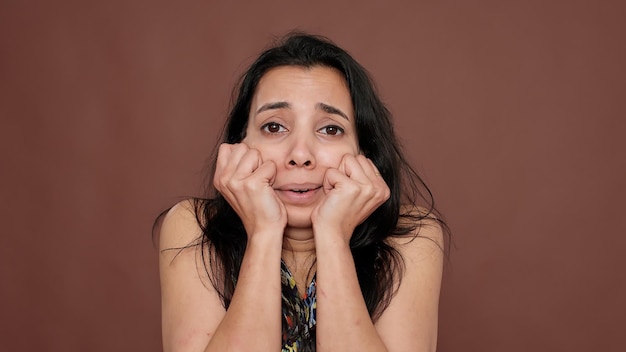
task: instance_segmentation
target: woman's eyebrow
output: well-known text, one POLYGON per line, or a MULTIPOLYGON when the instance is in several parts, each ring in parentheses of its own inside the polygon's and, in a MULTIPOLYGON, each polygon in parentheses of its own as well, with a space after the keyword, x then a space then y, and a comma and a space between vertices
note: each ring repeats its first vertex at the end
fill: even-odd
MULTIPOLYGON (((288 102, 283 101, 279 102, 272 102, 264 104, 255 112, 258 114, 265 111, 279 109, 289 109, 292 107, 288 102)), ((325 112, 330 114, 334 114, 338 115, 347 120, 349 120, 348 116, 342 111, 334 106, 319 102, 315 107, 325 112)))
POLYGON ((331 114, 335 114, 340 116, 347 120, 349 120, 348 116, 343 112, 339 109, 333 106, 323 103, 318 103, 316 108, 320 109, 325 112, 331 114))
POLYGON ((290 104, 287 102, 284 101, 280 102, 273 102, 267 103, 261 106, 256 112, 256 114, 269 110, 290 108, 290 104))

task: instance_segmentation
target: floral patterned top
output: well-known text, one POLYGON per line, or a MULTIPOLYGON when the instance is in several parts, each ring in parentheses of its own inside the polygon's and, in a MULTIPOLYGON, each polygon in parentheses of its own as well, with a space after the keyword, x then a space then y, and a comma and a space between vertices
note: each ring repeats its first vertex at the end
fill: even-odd
POLYGON ((307 288, 304 297, 301 297, 296 286, 295 279, 283 261, 281 263, 282 301, 282 332, 283 352, 302 352, 304 345, 312 345, 314 350, 315 336, 316 314, 316 275, 307 288))

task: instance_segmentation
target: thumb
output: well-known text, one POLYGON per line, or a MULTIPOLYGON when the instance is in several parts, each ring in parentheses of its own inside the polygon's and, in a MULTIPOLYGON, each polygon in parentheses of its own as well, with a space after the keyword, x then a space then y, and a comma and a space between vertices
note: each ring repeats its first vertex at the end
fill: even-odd
POLYGON ((268 161, 260 164, 260 166, 255 170, 255 174, 264 179, 266 183, 270 186, 274 185, 277 170, 276 165, 273 161, 268 161))
POLYGON ((323 189, 325 193, 327 193, 334 189, 340 181, 342 176, 344 176, 345 177, 342 172, 337 169, 331 168, 330 168, 326 170, 325 176, 323 182, 323 189))

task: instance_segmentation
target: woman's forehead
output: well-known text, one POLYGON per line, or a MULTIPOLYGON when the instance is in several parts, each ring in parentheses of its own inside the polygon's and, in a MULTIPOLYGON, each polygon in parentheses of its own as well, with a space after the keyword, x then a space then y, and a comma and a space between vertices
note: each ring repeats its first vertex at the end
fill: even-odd
POLYGON ((251 107, 251 113, 268 104, 289 104, 293 105, 304 104, 311 105, 324 104, 337 107, 351 116, 353 112, 352 99, 346 81, 337 69, 321 66, 305 67, 297 66, 281 66, 270 70, 264 74, 256 88, 251 107))

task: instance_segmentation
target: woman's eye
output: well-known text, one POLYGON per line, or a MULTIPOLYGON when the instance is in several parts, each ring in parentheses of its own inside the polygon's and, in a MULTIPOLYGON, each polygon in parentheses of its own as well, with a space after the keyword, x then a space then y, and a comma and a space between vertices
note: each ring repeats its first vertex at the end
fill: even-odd
POLYGON ((279 133, 287 131, 286 130, 283 126, 275 122, 271 122, 264 124, 261 129, 265 132, 272 134, 279 133))
POLYGON ((319 130, 322 134, 331 135, 331 136, 340 135, 344 133, 344 129, 338 126, 334 125, 330 125, 324 127, 319 130))

